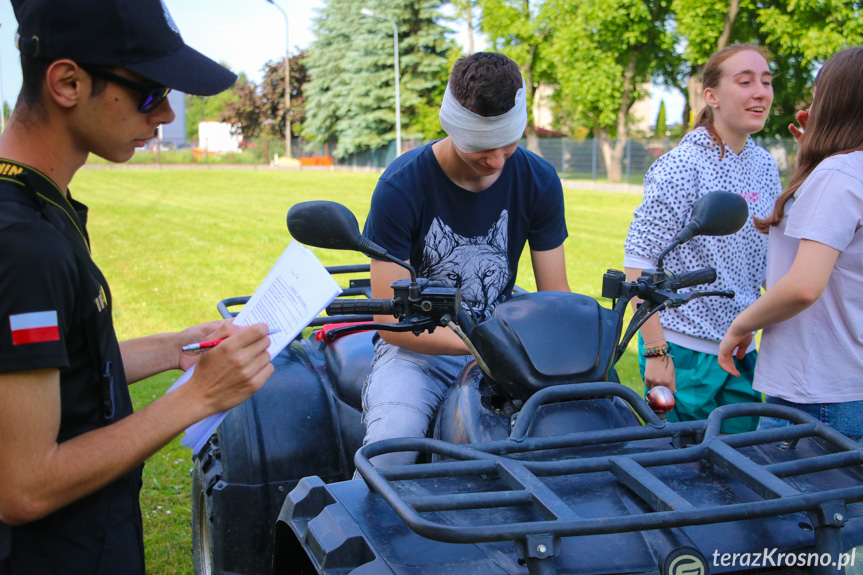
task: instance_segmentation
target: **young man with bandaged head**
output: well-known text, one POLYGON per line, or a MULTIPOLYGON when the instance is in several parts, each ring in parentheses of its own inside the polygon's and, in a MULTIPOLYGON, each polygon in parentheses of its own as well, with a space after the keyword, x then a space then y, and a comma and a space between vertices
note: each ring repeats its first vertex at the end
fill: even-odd
MULTIPOLYGON (((440 111, 441 124, 447 137, 399 156, 382 175, 374 192, 363 235, 416 268, 419 276, 461 288, 463 304, 479 322, 489 318, 498 304, 508 298, 515 283, 519 258, 528 242, 538 291, 569 291, 564 262, 563 240, 567 237, 561 182, 552 164, 518 146, 527 124, 525 85, 517 64, 498 53, 478 53, 459 59, 453 68, 440 111)), ((472 359, 464 343, 450 330, 440 329, 431 334, 379 332, 372 373, 363 394, 365 443, 391 438, 424 436, 448 388, 472 359)), ((371 263, 372 292, 375 298, 392 298, 392 282, 408 277, 407 271, 394 263, 373 259, 371 263)), ((418 454, 405 452, 382 455, 372 460, 377 465, 411 464, 418 454)))

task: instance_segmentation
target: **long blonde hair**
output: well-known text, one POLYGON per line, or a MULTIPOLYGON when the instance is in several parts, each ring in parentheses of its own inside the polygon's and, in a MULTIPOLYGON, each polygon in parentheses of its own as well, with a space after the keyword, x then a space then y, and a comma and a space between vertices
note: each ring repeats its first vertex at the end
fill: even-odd
POLYGON ((764 233, 768 232, 770 227, 778 225, 783 218, 786 205, 819 163, 829 156, 863 150, 863 106, 860 99, 863 92, 863 47, 858 46, 842 50, 830 58, 819 71, 815 80, 815 93, 805 131, 798 141, 799 148, 795 170, 785 191, 778 197, 772 214, 763 220, 755 219, 756 229, 764 233))
MULTIPOLYGON (((741 52, 749 50, 757 52, 769 61, 768 54, 764 48, 753 44, 733 44, 714 53, 709 59, 704 68, 702 76, 702 89, 712 89, 718 87, 723 73, 722 64, 731 57, 741 52)), ((705 105, 699 113, 693 125, 693 129, 703 126, 720 147, 720 159, 724 158, 725 144, 714 126, 714 111, 709 105, 705 105)))

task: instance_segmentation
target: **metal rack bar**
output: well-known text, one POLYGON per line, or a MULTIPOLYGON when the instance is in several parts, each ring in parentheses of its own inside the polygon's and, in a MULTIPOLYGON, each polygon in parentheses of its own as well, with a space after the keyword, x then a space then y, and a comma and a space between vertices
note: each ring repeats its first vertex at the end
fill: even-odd
POLYGON ((709 455, 709 461, 734 477, 765 499, 772 499, 799 495, 800 492, 778 478, 767 472, 761 467, 725 443, 713 440, 707 448, 709 455))
POLYGON ((513 489, 519 488, 528 491, 532 496, 535 508, 541 516, 547 520, 577 520, 582 518, 564 501, 536 476, 528 471, 524 465, 512 460, 500 459, 498 468, 500 477, 513 489))
POLYGON ((859 452, 840 452, 838 453, 830 454, 806 459, 765 465, 762 468, 778 477, 787 477, 837 469, 863 464, 863 453, 859 452))
POLYGON ((677 509, 693 508, 692 504, 682 497, 672 489, 636 462, 626 457, 616 457, 611 460, 611 473, 646 502, 655 511, 671 511, 677 509))
POLYGON ((419 512, 429 512, 453 510, 463 510, 531 505, 533 501, 532 494, 527 490, 514 491, 481 493, 457 494, 449 495, 444 497, 436 496, 405 498, 406 502, 419 512))

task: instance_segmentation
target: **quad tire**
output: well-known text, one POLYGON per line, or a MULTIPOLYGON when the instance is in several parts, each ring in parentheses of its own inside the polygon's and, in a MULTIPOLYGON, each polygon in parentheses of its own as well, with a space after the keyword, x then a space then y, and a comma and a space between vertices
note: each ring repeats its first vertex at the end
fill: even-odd
POLYGON ((213 552, 213 508, 212 493, 213 487, 221 480, 222 468, 218 440, 215 434, 208 442, 199 457, 195 457, 195 463, 192 473, 191 508, 192 545, 194 557, 194 574, 199 575, 211 575, 222 572, 221 567, 216 568, 216 559, 213 552))

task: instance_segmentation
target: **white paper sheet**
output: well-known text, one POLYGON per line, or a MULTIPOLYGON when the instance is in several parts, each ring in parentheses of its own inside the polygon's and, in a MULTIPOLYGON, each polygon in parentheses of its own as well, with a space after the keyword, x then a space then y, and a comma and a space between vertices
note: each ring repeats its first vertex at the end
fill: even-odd
MULTIPOLYGON (((272 359, 277 355, 331 302, 341 293, 341 288, 309 249, 292 240, 259 287, 234 320, 235 325, 244 326, 265 322, 271 330, 282 330, 270 336, 271 344, 267 350, 272 359)), ((209 417, 187 428, 181 444, 192 449, 196 456, 225 417, 224 412, 209 417)), ((168 393, 188 381, 194 372, 194 365, 172 385, 168 393)))

